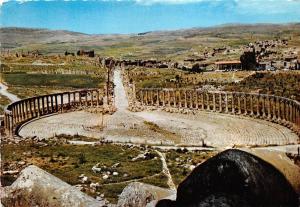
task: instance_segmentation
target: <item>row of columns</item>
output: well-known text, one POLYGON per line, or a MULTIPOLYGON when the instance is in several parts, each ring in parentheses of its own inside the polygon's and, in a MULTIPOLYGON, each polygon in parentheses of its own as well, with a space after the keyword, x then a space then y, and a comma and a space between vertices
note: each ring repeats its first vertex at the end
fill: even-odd
POLYGON ((13 135, 14 128, 18 125, 33 118, 36 118, 44 115, 61 112, 62 113, 66 110, 75 109, 79 107, 90 107, 99 106, 103 104, 103 95, 100 90, 96 89, 90 90, 85 90, 61 93, 35 97, 21 100, 13 103, 9 105, 5 111, 4 124, 5 129, 9 135, 13 135))
POLYGON ((236 114, 243 115, 247 115, 272 121, 288 125, 295 125, 300 129, 300 118, 299 109, 300 105, 297 101, 281 97, 262 94, 254 94, 230 92, 204 92, 195 90, 163 89, 143 89, 138 92, 137 97, 141 104, 146 106, 169 107, 183 108, 207 110, 209 111, 236 114))

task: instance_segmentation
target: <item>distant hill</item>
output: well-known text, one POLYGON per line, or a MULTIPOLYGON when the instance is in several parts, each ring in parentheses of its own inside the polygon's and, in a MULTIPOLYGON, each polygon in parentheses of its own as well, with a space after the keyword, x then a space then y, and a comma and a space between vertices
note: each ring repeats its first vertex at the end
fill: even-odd
POLYGON ((119 35, 93 35, 61 30, 36 29, 11 27, 5 28, 0 28, 0 40, 2 48, 9 49, 13 51, 24 50, 40 50, 43 54, 56 53, 62 53, 67 50, 70 51, 75 51, 79 49, 93 49, 99 54, 107 56, 112 56, 124 58, 178 58, 193 53, 193 51, 201 51, 206 47, 217 47, 225 44, 233 47, 245 44, 251 41, 262 39, 271 39, 281 37, 288 38, 292 37, 299 40, 296 44, 300 43, 300 23, 295 23, 291 24, 250 24, 252 25, 237 24, 221 25, 221 26, 206 28, 195 28, 170 31, 160 31, 146 32, 137 34, 119 35))

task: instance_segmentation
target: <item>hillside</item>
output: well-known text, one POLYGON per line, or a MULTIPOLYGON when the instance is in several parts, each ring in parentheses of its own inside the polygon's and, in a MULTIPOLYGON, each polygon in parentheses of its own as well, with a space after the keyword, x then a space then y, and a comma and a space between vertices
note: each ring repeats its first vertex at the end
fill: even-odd
POLYGON ((273 39, 278 37, 291 39, 291 44, 295 46, 300 46, 300 23, 288 24, 281 25, 277 24, 235 25, 226 25, 208 28, 195 28, 183 30, 146 32, 145 33, 125 35, 92 35, 75 32, 57 30, 18 28, 0 28, 0 40, 2 47, 13 51, 28 50, 40 50, 43 54, 56 53, 62 53, 67 50, 70 51, 75 51, 79 49, 94 49, 97 54, 130 59, 143 58, 174 59, 182 59, 204 51, 210 48, 221 47, 225 45, 233 48, 237 48, 248 43, 256 40, 273 39))

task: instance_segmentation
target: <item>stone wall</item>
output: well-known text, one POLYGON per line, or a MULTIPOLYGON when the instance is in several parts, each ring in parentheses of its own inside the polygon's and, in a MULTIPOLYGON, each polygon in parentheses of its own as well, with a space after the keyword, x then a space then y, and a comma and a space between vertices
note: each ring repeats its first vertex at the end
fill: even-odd
POLYGON ((170 108, 181 109, 200 110, 237 115, 251 116, 252 117, 262 119, 280 124, 290 128, 291 129, 300 136, 300 103, 294 100, 271 95, 235 92, 205 92, 197 90, 185 89, 141 89, 136 92, 136 96, 137 100, 142 107, 170 108))
POLYGON ((7 106, 5 110, 4 121, 4 126, 6 134, 10 136, 13 136, 18 127, 22 124, 32 119, 51 114, 67 112, 67 111, 80 109, 84 108, 97 107, 103 106, 104 92, 98 89, 90 89, 86 90, 80 90, 69 92, 59 93, 40 96, 24 99, 13 103, 7 106))

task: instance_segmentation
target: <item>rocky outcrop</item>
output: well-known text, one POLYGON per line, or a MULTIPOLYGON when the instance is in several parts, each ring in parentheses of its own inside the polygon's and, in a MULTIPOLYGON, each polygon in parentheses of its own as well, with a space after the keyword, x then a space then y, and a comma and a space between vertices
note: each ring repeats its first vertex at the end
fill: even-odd
POLYGON ((64 182, 58 178, 35 166, 31 165, 24 169, 21 173, 17 180, 10 186, 4 189, 4 195, 1 199, 4 206, 15 207, 20 207, 18 206, 27 207, 35 206, 68 207, 96 207, 107 206, 102 202, 97 200, 83 193, 76 188, 64 182))
POLYGON ((229 206, 233 207, 238 206, 299 206, 298 195, 293 187, 282 173, 282 172, 264 160, 252 154, 238 150, 228 150, 219 154, 200 165, 178 186, 176 201, 167 200, 165 199, 158 202, 157 207, 167 206, 170 207, 174 206, 178 207, 201 206, 229 206))
POLYGON ((143 207, 147 206, 148 207, 153 206, 156 204, 151 202, 176 194, 173 190, 166 189, 147 184, 137 182, 133 182, 128 185, 128 186, 124 188, 119 198, 117 207, 143 207))

